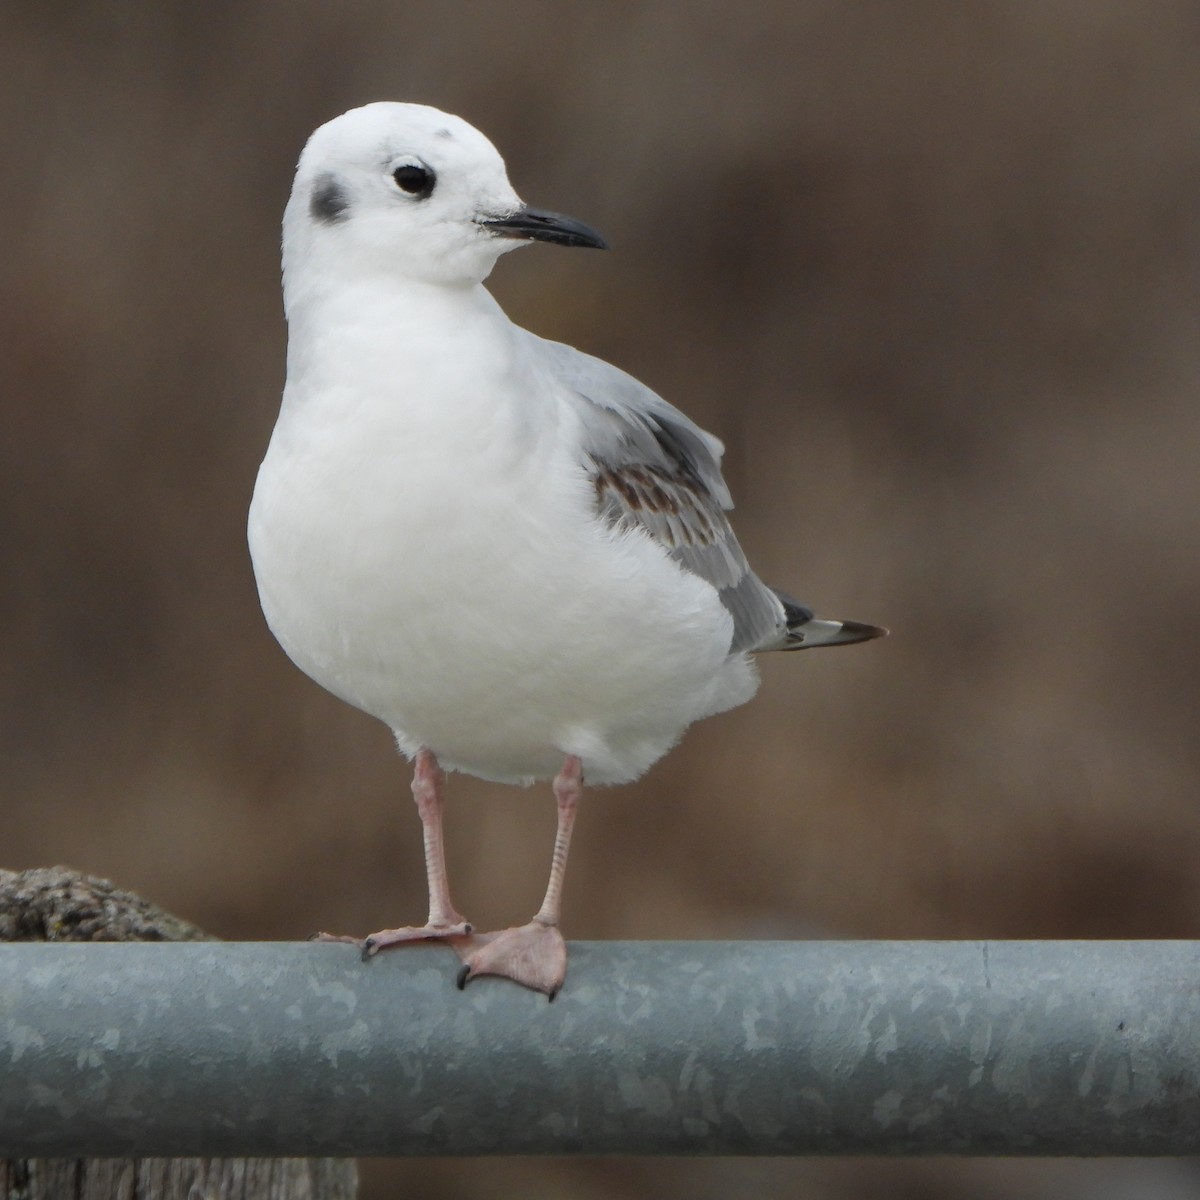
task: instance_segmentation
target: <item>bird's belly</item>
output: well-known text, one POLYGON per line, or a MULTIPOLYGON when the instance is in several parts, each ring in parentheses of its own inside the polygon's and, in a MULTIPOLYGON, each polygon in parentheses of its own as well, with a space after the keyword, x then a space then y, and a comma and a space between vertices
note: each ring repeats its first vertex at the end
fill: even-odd
POLYGON ((747 699, 754 689, 753 670, 742 657, 727 661, 728 619, 711 587, 680 570, 641 535, 617 534, 591 519, 591 483, 571 464, 541 463, 495 471, 489 454, 446 470, 393 464, 387 474, 338 476, 269 455, 260 478, 251 517, 251 546, 263 607, 272 630, 293 661, 329 691, 389 724, 405 753, 426 745, 447 765, 487 778, 514 781, 550 776, 566 753, 578 753, 592 782, 617 782, 637 776, 671 747, 691 721, 747 699))

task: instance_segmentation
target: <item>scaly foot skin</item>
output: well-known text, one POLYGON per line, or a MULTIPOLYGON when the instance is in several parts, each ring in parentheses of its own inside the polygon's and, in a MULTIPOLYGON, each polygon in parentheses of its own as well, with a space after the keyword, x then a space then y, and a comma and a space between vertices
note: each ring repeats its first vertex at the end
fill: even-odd
POLYGON ((566 973, 567 955, 564 941, 557 927, 535 920, 526 925, 497 932, 456 939, 451 944, 465 964, 457 977, 460 990, 472 979, 489 975, 507 978, 525 987, 546 994, 551 1001, 563 985, 566 973))
POLYGON ((364 962, 386 947, 423 940, 437 940, 463 937, 471 934, 473 927, 465 920, 453 924, 400 927, 377 932, 362 939, 345 935, 334 935, 322 932, 312 935, 309 940, 351 943, 360 946, 364 962))
POLYGON ((422 927, 403 927, 380 931, 367 936, 362 942, 362 957, 365 961, 387 947, 422 940, 438 940, 459 937, 471 934, 473 928, 469 922, 461 920, 455 923, 440 924, 436 925, 428 924, 422 927))

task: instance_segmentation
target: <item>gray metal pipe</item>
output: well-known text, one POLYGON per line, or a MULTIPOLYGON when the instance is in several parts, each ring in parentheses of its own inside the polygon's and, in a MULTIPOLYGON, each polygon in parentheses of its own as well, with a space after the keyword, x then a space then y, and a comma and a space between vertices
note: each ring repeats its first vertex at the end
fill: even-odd
POLYGON ((554 1003, 505 981, 482 980, 456 991, 457 958, 445 947, 424 945, 390 951, 364 964, 353 946, 332 944, 0 944, 0 1156, 484 1155, 489 1154, 1195 1154, 1200 1152, 1200 942, 678 942, 573 944, 568 983, 554 1003))

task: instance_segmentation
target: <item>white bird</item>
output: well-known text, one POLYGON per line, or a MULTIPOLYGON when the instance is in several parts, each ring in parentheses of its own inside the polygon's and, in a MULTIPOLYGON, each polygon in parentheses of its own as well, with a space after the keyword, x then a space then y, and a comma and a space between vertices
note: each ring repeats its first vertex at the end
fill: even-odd
POLYGON ((604 248, 599 234, 573 219, 523 205, 493 144, 465 121, 421 104, 375 103, 349 111, 317 129, 303 149, 283 222, 283 293, 289 329, 286 389, 249 513, 249 543, 265 620, 292 661, 332 693, 386 723, 415 768, 412 788, 423 825, 430 908, 426 924, 382 931, 362 940, 364 958, 391 944, 447 938, 464 960, 459 986, 475 975, 498 974, 553 996, 565 978, 566 950, 558 929, 563 873, 582 783, 615 784, 636 779, 673 746, 692 722, 748 701, 758 686, 751 653, 858 642, 886 632, 868 624, 825 620, 757 579, 726 520, 731 499, 720 472, 721 443, 639 382, 608 363, 515 326, 482 285, 502 253, 531 241, 604 248), (450 900, 442 843, 443 768, 511 784, 552 778, 559 823, 545 901, 531 923, 478 936, 450 900))

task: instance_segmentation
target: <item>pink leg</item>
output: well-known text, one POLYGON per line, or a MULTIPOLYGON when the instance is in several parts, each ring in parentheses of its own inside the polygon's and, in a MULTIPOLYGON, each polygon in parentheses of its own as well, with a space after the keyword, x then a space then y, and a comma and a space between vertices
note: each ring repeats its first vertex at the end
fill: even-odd
POLYGON ((461 989, 471 979, 484 975, 502 976, 534 990, 544 992, 552 1001, 564 982, 567 958, 565 944, 558 928, 561 908, 561 895, 572 832, 583 783, 582 766, 578 757, 568 756, 553 785, 557 805, 558 821, 549 882, 541 908, 528 925, 456 941, 454 945, 464 963, 458 981, 461 989))
POLYGON ((542 905, 534 920, 548 926, 558 926, 560 917, 562 889, 572 833, 579 801, 582 795, 582 766, 578 757, 568 756, 560 773, 552 783, 557 805, 558 821, 550 877, 542 905))
MULTIPOLYGON (((434 754, 425 748, 417 753, 412 789, 424 830, 424 845, 429 897, 429 917, 424 927, 410 926, 383 930, 367 936, 361 943, 364 960, 389 946, 419 940, 446 938, 469 934, 473 928, 455 909, 450 896, 445 861, 442 822, 444 775, 434 754)), ((324 940, 358 940, 350 938, 332 938, 327 935, 317 935, 324 940)))
POLYGON ((417 752, 412 789, 422 823, 429 898, 429 917, 424 927, 411 926, 385 930, 369 935, 363 942, 363 957, 370 957, 385 947, 413 940, 434 939, 469 934, 473 928, 456 910, 451 900, 445 863, 442 816, 444 775, 434 754, 425 748, 417 752))
POLYGON ((417 754, 412 790, 423 826, 425 856, 430 907, 428 925, 437 928, 464 924, 464 918, 456 911, 450 897, 444 850, 443 829, 443 799, 442 792, 445 776, 432 752, 422 749, 417 754))

